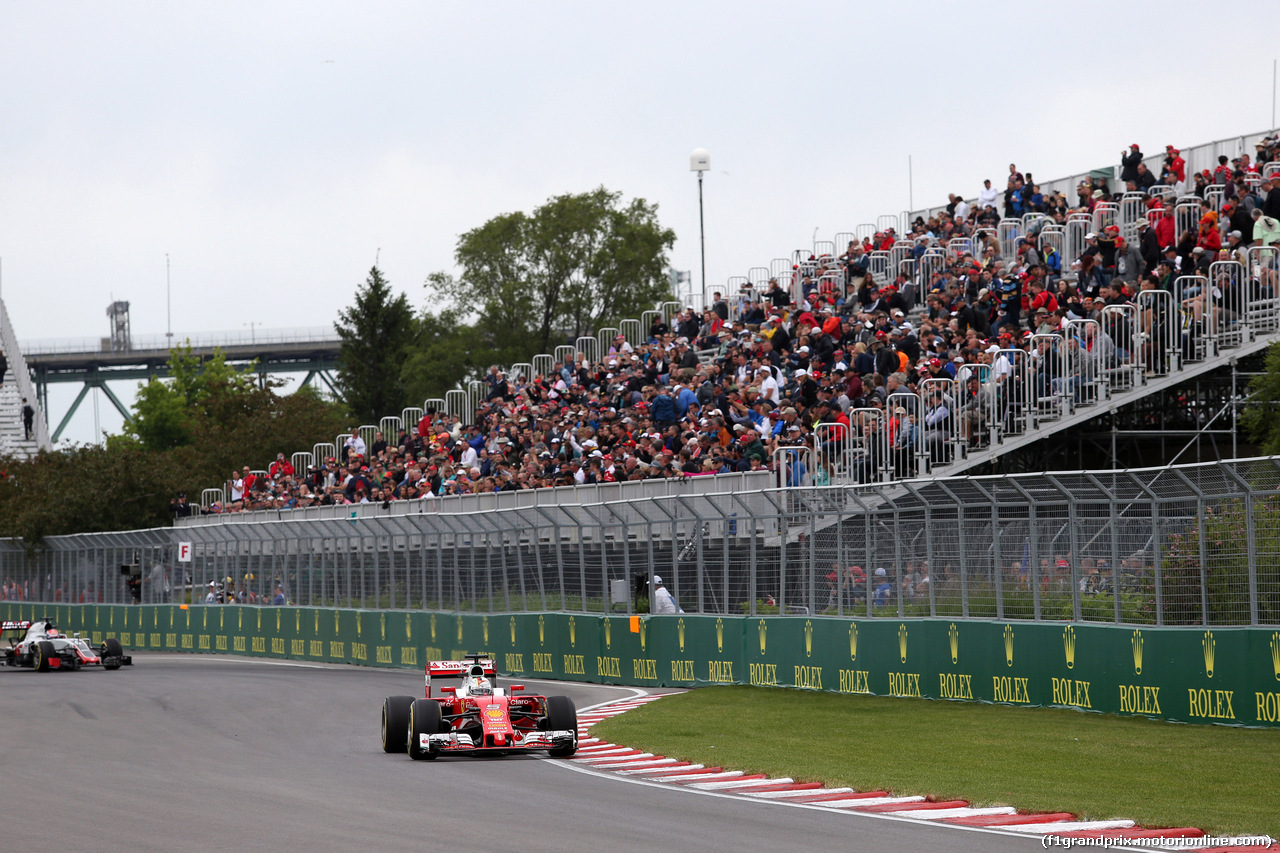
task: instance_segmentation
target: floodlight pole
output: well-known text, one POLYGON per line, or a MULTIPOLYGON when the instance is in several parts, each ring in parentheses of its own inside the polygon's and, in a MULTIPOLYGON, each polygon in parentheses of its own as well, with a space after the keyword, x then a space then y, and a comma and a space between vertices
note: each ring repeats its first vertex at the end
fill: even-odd
POLYGON ((705 303, 707 289, 706 284, 705 257, 705 228, 703 204, 703 172, 699 170, 698 175, 699 205, 700 230, 701 268, 701 279, 703 302, 705 303))
POLYGON ((702 279, 701 283, 702 303, 699 307, 705 307, 707 290, 706 285, 705 258, 705 223, 703 209, 703 173, 709 169, 709 154, 705 149, 699 148, 693 151, 690 156, 690 169, 698 173, 699 208, 702 279))

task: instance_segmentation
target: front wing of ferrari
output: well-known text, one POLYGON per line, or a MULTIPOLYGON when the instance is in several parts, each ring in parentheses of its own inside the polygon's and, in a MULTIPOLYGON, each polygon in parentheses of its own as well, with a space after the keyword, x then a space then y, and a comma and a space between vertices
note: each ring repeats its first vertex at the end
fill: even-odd
POLYGON ((419 735, 419 748, 446 753, 470 752, 475 753, 490 753, 520 751, 536 751, 562 747, 576 746, 577 731, 532 731, 524 732, 516 730, 510 735, 508 743, 498 747, 485 747, 477 744, 469 734, 455 732, 419 735))

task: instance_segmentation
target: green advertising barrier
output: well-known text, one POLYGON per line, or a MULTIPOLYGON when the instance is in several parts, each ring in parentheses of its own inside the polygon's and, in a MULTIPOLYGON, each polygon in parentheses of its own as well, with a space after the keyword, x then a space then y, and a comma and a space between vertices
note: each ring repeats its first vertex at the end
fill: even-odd
POLYGON ((127 649, 225 654, 417 669, 432 659, 453 659, 481 650, 492 654, 503 677, 546 678, 653 687, 692 687, 713 684, 747 684, 845 693, 987 702, 1019 706, 1063 707, 1191 722, 1280 726, 1280 631, 1269 628, 1141 628, 1075 623, 983 622, 918 619, 849 620, 822 617, 608 616, 557 613, 493 615, 226 605, 50 605, 2 602, 0 616, 7 621, 51 617, 65 632, 80 632, 95 643, 115 635, 127 649))

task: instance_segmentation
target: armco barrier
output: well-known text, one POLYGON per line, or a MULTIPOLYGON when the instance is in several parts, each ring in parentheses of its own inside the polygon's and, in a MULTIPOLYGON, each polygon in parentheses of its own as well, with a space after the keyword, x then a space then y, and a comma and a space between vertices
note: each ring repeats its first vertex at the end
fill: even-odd
POLYGON ((283 607, 143 605, 49 605, 0 602, 4 620, 50 617, 66 632, 82 632, 94 642, 115 635, 126 648, 244 655, 418 669, 428 659, 454 658, 471 651, 490 651, 505 677, 539 677, 629 685, 690 687, 714 684, 746 684, 877 695, 992 702, 1011 705, 1068 707, 1197 723, 1280 726, 1280 630, 1248 628, 1139 628, 1071 623, 1049 623, 766 617, 663 616, 653 617, 600 616, 562 613, 483 615, 283 607))

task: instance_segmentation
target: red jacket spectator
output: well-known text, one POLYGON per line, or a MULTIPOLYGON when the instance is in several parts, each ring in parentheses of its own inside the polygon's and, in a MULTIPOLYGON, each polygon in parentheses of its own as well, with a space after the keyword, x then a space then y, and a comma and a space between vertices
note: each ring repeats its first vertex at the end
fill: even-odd
POLYGON ((275 479, 281 476, 294 476, 295 470, 291 463, 285 459, 284 454, 280 453, 272 464, 269 469, 269 475, 271 479, 275 479))
POLYGON ((1176 244, 1176 228, 1173 207, 1165 209, 1164 216, 1157 221, 1156 226, 1156 235, 1158 243, 1161 249, 1167 248, 1176 244))

